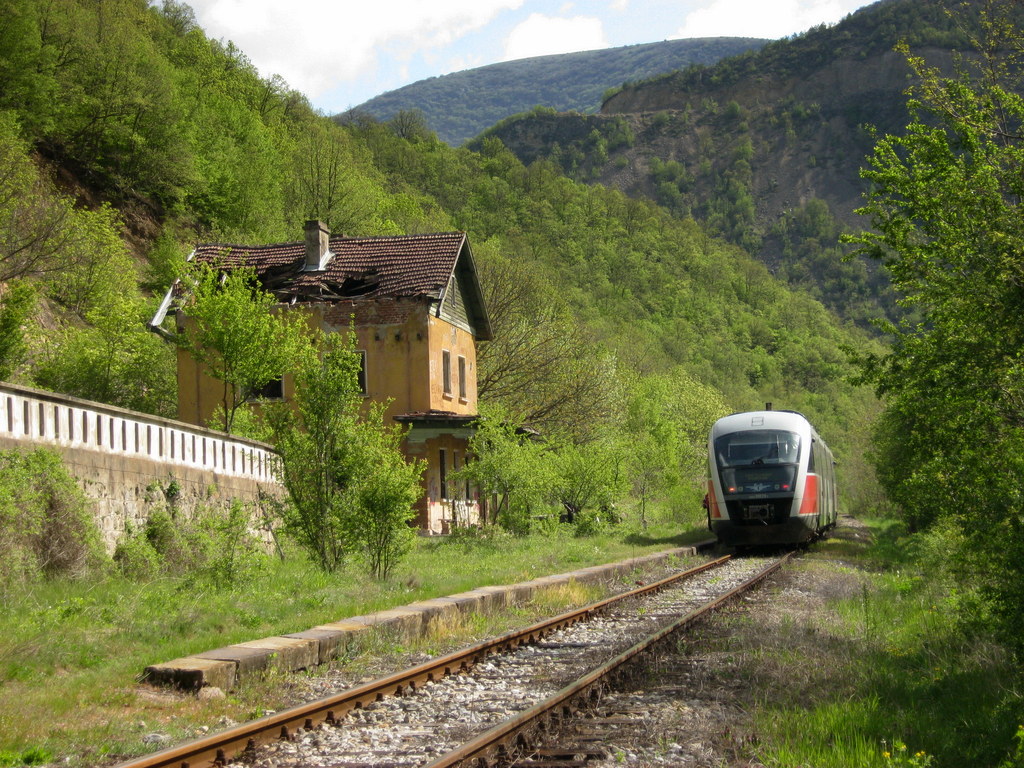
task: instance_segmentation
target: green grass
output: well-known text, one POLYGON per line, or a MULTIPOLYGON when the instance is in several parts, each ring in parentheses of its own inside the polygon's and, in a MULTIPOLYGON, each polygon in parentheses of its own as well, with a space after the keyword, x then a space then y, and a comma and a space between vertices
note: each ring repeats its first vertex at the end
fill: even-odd
POLYGON ((754 754, 767 766, 831 768, 908 766, 1017 768, 1024 762, 1007 762, 1024 709, 1021 674, 1007 652, 983 634, 967 629, 954 610, 950 584, 913 561, 914 541, 896 541, 884 527, 878 528, 874 546, 835 540, 818 545, 798 568, 810 579, 818 569, 840 569, 844 587, 820 609, 802 621, 780 622, 751 641, 738 632, 729 641, 745 648, 745 672, 758 696, 752 715, 759 742, 754 754), (836 566, 835 556, 850 565, 836 566))
MULTIPOLYGON (((216 589, 194 579, 165 577, 139 584, 116 576, 85 582, 53 581, 19 587, 0 597, 0 766, 69 760, 68 765, 94 764, 154 750, 141 741, 146 734, 160 732, 177 741, 198 735, 200 725, 215 727, 223 717, 238 721, 262 712, 265 706, 281 706, 288 693, 287 681, 271 677, 245 684, 222 700, 200 701, 194 697, 153 691, 137 683, 144 666, 246 640, 301 630, 329 621, 492 584, 505 584, 645 554, 707 537, 700 529, 679 536, 678 531, 650 529, 643 533, 618 533, 586 538, 563 536, 421 539, 390 581, 374 582, 353 567, 336 574, 322 574, 295 551, 283 562, 268 557, 251 582, 233 589, 216 589)), ((482 632, 487 623, 470 624, 452 631, 482 632)), ((423 648, 427 652, 443 640, 428 637, 423 648)))

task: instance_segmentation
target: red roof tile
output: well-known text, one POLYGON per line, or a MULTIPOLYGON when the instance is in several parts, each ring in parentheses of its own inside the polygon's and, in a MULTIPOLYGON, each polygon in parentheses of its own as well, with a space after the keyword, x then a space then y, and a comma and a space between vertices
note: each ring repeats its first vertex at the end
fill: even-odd
POLYGON ((305 260, 305 242, 257 246, 203 243, 195 248, 195 261, 217 264, 227 268, 245 265, 254 268, 266 288, 280 297, 291 295, 301 299, 322 300, 334 297, 394 297, 423 296, 437 298, 448 282, 467 237, 462 231, 419 235, 355 238, 336 236, 329 238, 329 249, 334 255, 323 271, 303 271, 305 260))

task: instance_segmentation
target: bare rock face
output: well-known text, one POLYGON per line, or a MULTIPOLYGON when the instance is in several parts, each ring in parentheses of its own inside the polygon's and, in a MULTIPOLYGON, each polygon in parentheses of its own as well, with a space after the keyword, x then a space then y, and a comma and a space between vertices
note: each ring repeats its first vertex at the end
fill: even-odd
MULTIPOLYGON (((577 147, 590 180, 636 195, 659 199, 659 181, 651 160, 680 163, 686 171, 683 198, 692 212, 701 213, 720 191, 722 179, 735 170, 738 158, 749 166, 748 188, 756 203, 756 224, 764 231, 785 212, 816 198, 825 200, 834 214, 847 225, 861 225, 853 210, 861 205, 864 185, 858 173, 875 142, 867 126, 898 134, 908 121, 905 92, 910 71, 901 53, 887 51, 860 59, 835 59, 803 76, 776 80, 769 77, 745 78, 721 87, 692 91, 671 77, 623 89, 604 104, 600 115, 534 113, 498 126, 491 132, 525 163, 550 155, 556 146, 562 160, 577 147), (593 151, 593 131, 603 134, 607 143, 622 123, 627 124, 634 141, 607 147, 607 162, 596 163, 593 151)), ((921 54, 942 68, 948 68, 951 58, 949 50, 929 49, 921 54)))

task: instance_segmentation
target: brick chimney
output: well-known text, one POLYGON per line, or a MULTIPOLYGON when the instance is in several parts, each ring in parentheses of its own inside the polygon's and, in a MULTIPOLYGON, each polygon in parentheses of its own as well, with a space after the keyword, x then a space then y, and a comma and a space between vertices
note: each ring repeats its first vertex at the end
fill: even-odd
POLYGON ((310 220, 305 223, 305 260, 304 271, 319 271, 325 268, 327 263, 332 255, 329 250, 329 243, 330 231, 324 223, 318 220, 310 220))

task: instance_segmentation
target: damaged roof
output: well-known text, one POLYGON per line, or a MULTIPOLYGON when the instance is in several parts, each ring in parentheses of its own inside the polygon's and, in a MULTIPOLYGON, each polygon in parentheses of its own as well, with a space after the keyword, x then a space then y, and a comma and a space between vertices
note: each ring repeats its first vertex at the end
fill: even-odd
MULTIPOLYGON (((311 269, 307 263, 307 243, 303 241, 268 245, 245 245, 209 243, 197 245, 188 260, 212 265, 225 270, 244 266, 254 269, 263 288, 282 303, 323 302, 346 300, 401 298, 423 298, 435 304, 438 315, 451 285, 462 294, 477 339, 491 339, 490 325, 466 232, 459 231, 413 235, 370 237, 330 236, 321 262, 311 269)), ((177 280, 149 325, 156 333, 182 286, 177 280)))
POLYGON ((228 269, 241 266, 253 267, 264 288, 282 301, 328 301, 332 299, 366 297, 417 297, 440 298, 452 275, 464 247, 469 251, 465 232, 446 232, 429 234, 383 237, 355 237, 333 236, 329 238, 329 250, 332 255, 321 270, 305 270, 306 247, 304 242, 257 246, 202 244, 195 248, 193 259, 228 269))

